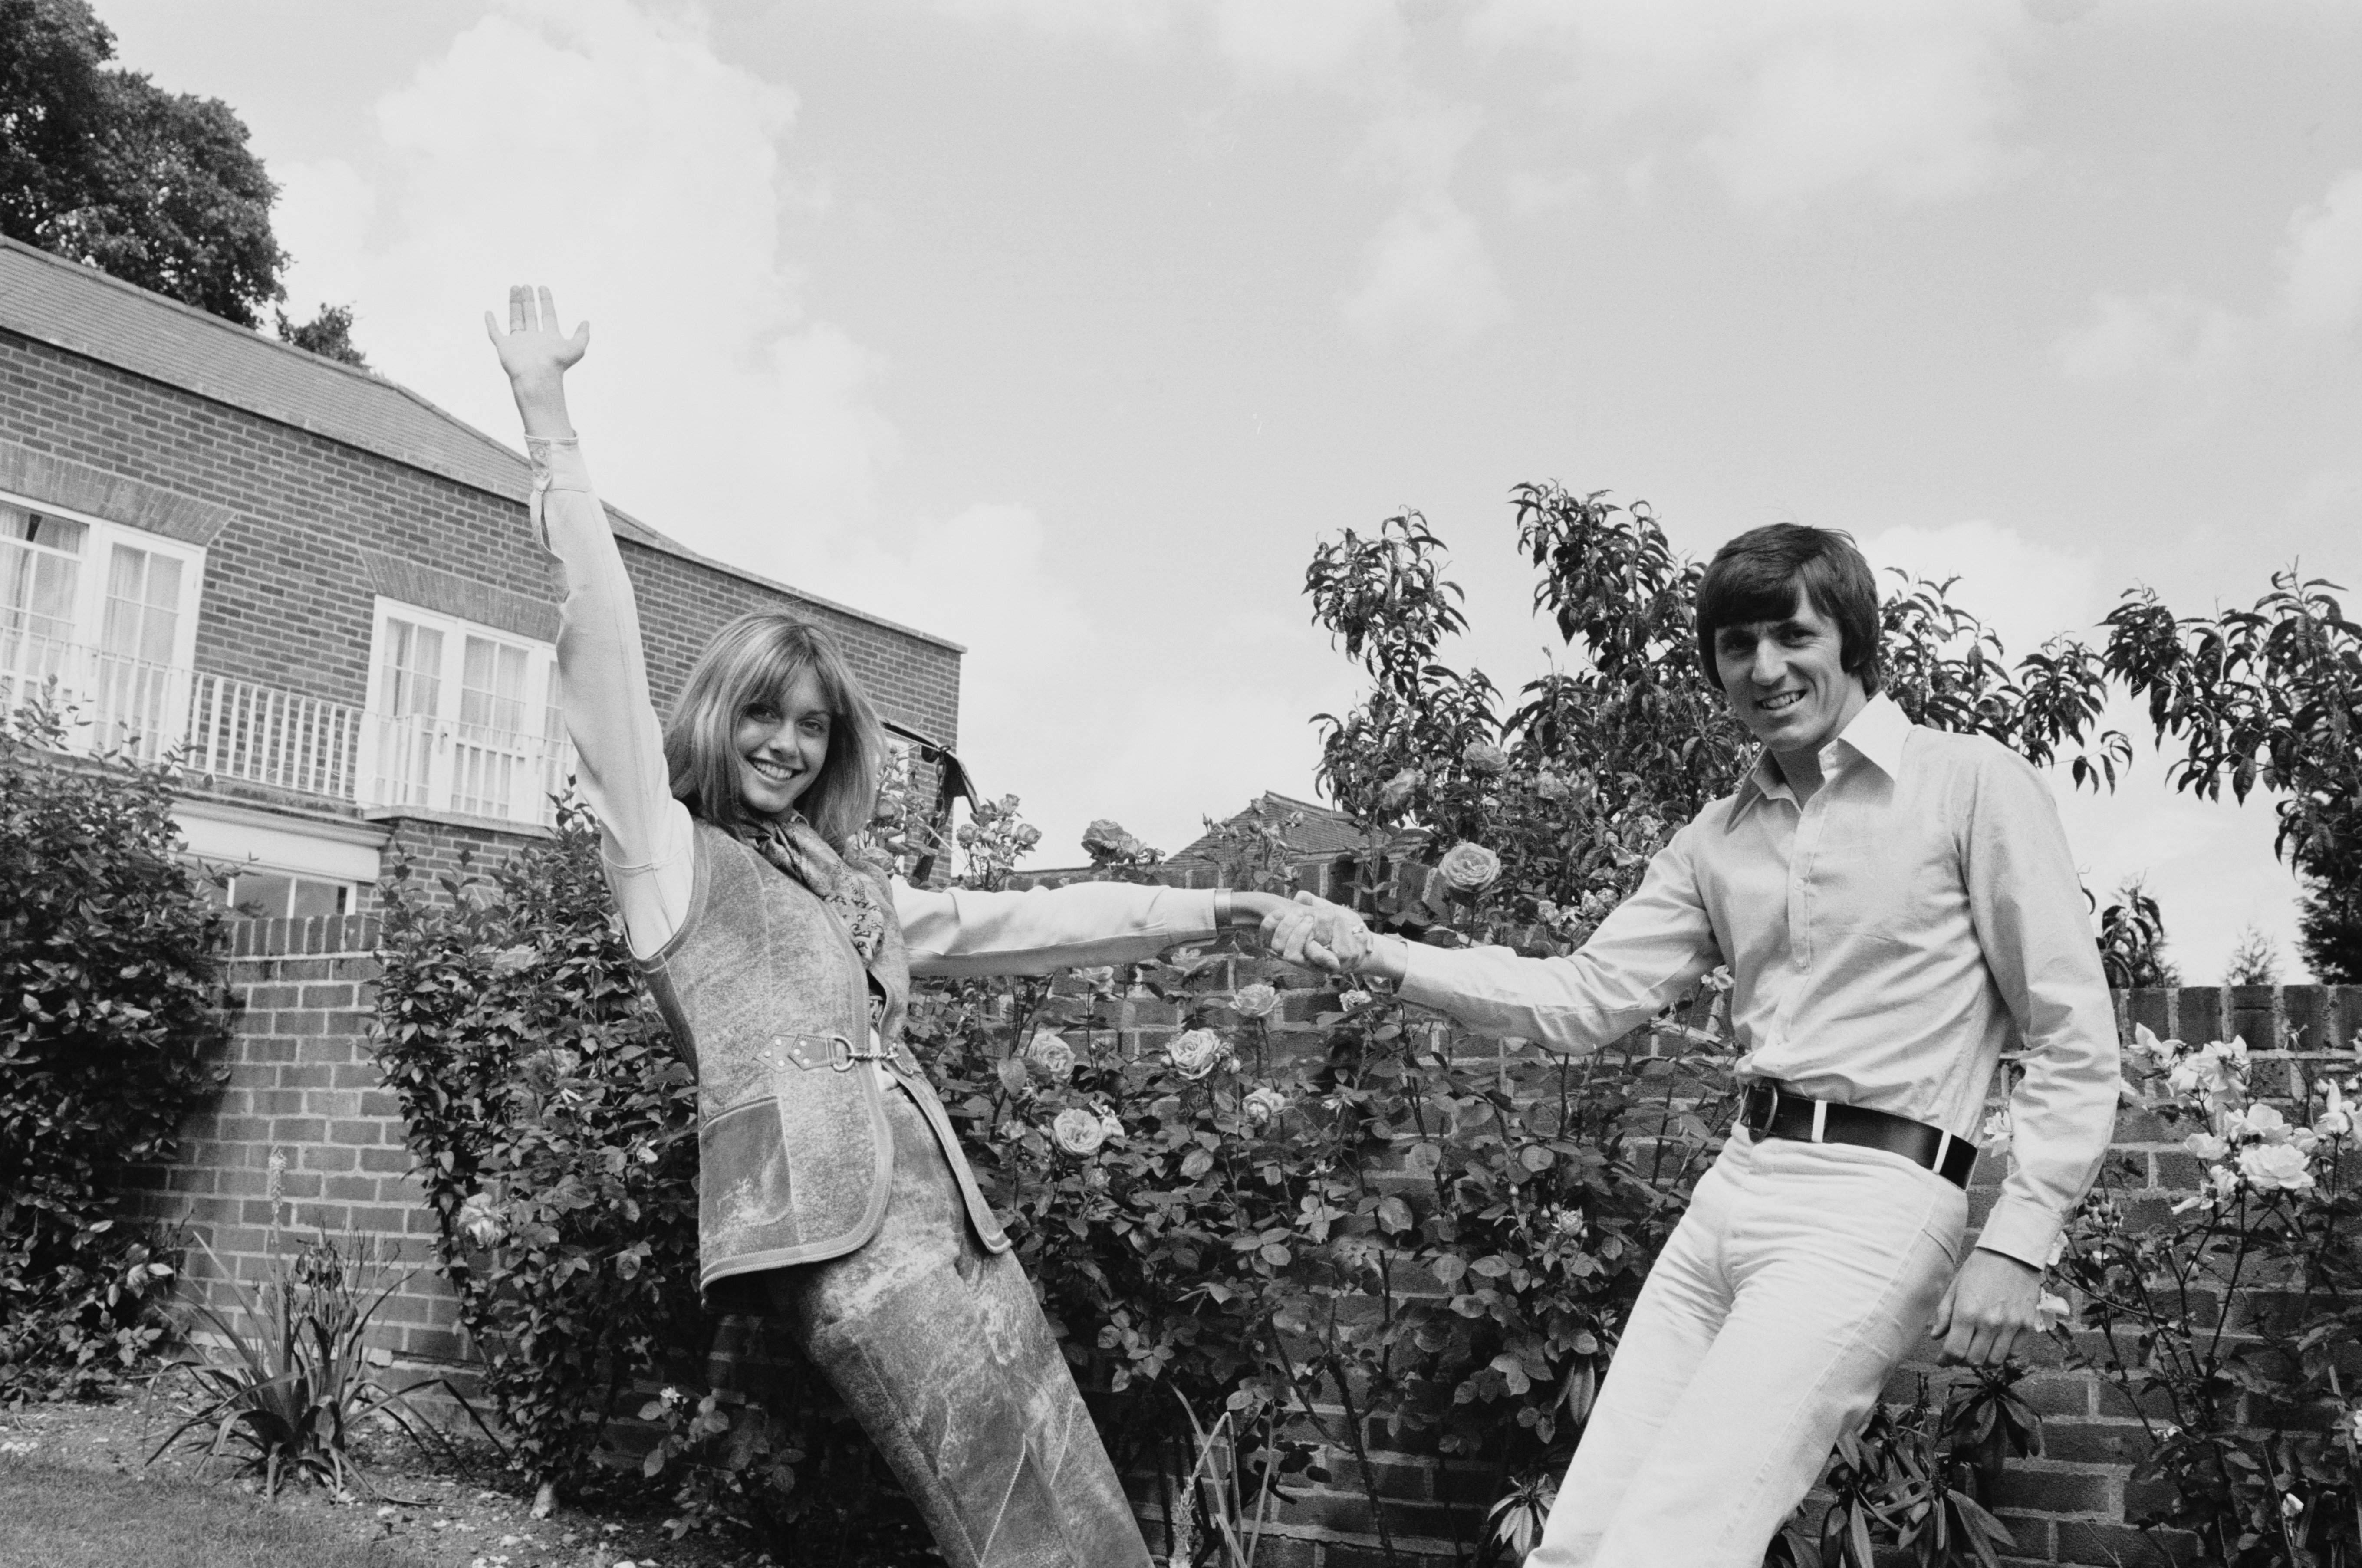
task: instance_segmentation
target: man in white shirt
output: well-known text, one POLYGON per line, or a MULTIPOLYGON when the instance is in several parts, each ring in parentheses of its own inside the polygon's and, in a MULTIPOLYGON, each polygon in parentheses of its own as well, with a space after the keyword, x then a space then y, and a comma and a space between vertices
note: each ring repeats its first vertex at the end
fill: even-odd
POLYGON ((1578 1054, 1614 1041, 1727 963, 1746 1114, 1647 1279, 1529 1568, 1757 1568, 1771 1537, 1816 1479, 1839 1434, 1867 1418, 1890 1371, 1922 1335, 1941 1340, 1947 1362, 1996 1365, 2037 1321, 2040 1278, 2062 1224, 2094 1176, 2112 1137, 2119 1069, 2114 1013, 2071 856, 2047 789, 2030 765, 1995 742, 1915 727, 1880 690, 1878 602, 1871 571, 1845 535, 1778 524, 1734 538, 1712 560, 1698 591, 1699 649, 1735 716, 1765 748, 1737 791, 1706 806, 1654 856, 1641 885, 1573 955, 1530 960, 1496 947, 1449 951, 1371 933, 1353 912, 1313 899, 1266 926, 1281 955, 1396 979, 1405 999, 1443 1010, 1472 1029, 1578 1054), (1967 1177, 1986 1097, 2003 1050, 2023 1050, 2024 1077, 2011 1096, 2013 1165, 1975 1246, 1962 1256, 1967 1177))

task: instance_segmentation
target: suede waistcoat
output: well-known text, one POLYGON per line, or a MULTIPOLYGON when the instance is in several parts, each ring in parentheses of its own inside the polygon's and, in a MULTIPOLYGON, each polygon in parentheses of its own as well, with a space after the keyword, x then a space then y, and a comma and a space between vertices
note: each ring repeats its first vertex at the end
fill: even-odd
POLYGON ((842 1256, 874 1237, 886 1213, 894 1153, 878 1073, 851 1052, 871 1049, 870 976, 885 999, 875 1038, 893 1055, 888 1065, 923 1113, 956 1179, 979 1241, 996 1253, 1010 1245, 986 1205, 944 1110, 900 1037, 908 990, 907 959, 889 888, 874 878, 886 926, 877 956, 865 967, 842 922, 818 895, 732 835, 701 820, 694 824, 695 878, 687 918, 665 946, 643 963, 651 989, 698 1076, 701 1286, 727 1277, 842 1256))

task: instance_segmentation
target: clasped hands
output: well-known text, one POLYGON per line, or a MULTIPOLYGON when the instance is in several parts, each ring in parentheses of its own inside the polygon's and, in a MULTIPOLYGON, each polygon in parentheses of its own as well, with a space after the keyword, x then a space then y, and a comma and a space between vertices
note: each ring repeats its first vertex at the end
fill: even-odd
POLYGON ((1242 912, 1260 916, 1259 939, 1273 955, 1298 966, 1343 976, 1372 975, 1398 980, 1403 973, 1398 940, 1374 934, 1356 911, 1306 892, 1298 892, 1292 902, 1269 895, 1236 895, 1233 900, 1242 912))

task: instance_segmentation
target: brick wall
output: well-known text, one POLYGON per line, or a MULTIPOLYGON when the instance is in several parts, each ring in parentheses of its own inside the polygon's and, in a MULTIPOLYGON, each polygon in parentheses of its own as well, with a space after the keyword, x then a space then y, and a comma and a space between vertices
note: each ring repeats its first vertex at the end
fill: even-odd
MULTIPOLYGON (((226 1061, 232 1079, 220 1102, 191 1121, 177 1165, 142 1178, 149 1212, 190 1222, 241 1278, 253 1279, 315 1229, 374 1232, 399 1258, 425 1264, 433 1236, 392 1095, 381 1087, 369 1044, 376 925, 369 918, 237 925, 230 978, 244 1005, 226 1061)), ((2058 1364, 2054 1348, 2036 1345, 2023 1392, 2046 1419, 2046 1456, 2010 1463, 1999 1500, 2027 1562, 2100 1563, 2149 1562, 2148 1543, 2125 1524, 2141 1426, 2113 1391, 2058 1364)), ((2257 1085, 2313 1061, 2353 1068, 2362 1033, 2362 988, 2290 987, 2136 991, 2118 996, 2120 1021, 2192 1041, 2242 1035, 2257 1055, 2257 1085)), ((1367 1437, 1400 1562, 1427 1568, 1462 1562, 1504 1479, 1496 1469, 1390 1443, 1374 1429, 1367 1437)), ((1333 1478, 1275 1511, 1258 1562, 1268 1568, 1361 1568, 1383 1561, 1354 1455, 1340 1448, 1322 1456, 1333 1478)), ((388 1345, 402 1361, 438 1365, 464 1353, 452 1301, 428 1266, 390 1304, 388 1345)), ((2130 1112, 2119 1127, 2117 1150, 2139 1173, 2132 1204, 2160 1213, 2197 1174, 2173 1131, 2130 1112)), ((1457 1038, 1453 1049, 1540 1091, 1546 1066, 1532 1052, 1507 1053, 1491 1041, 1457 1038)), ((1174 1024, 1170 1003, 1127 1002, 1126 1041, 1145 1053, 1159 1050, 1174 1024)), ((1243 956, 1204 971, 1193 984, 1222 989, 1260 975, 1287 984, 1290 975, 1243 956)), ((1981 1162, 1971 1184, 1972 1224, 1991 1207, 2001 1173, 1981 1162)), ((1143 1480, 1137 1495, 1153 1545, 1163 1541, 1161 1496, 1143 1480)), ((1926 1365, 1901 1368, 1889 1397, 1909 1399, 1926 1365)), ((1290 995, 1283 1017, 1308 1017, 1311 993, 1290 995)), ((207 1289, 202 1263, 190 1284, 207 1289)))
POLYGON ((153 1218, 183 1223, 212 1248, 214 1259, 193 1251, 183 1284, 226 1311, 235 1298, 215 1284, 222 1269, 250 1289, 315 1231, 369 1236, 396 1271, 415 1265, 418 1273, 384 1306, 381 1345, 403 1363, 442 1365, 463 1355, 455 1302, 431 1266, 435 1226, 421 1187, 408 1176, 411 1161, 394 1095, 382 1086, 370 1041, 378 974, 378 922, 370 915, 334 919, 233 922, 227 979, 240 1009, 225 1062, 230 1079, 217 1102, 195 1114, 182 1130, 178 1161, 166 1168, 133 1173, 142 1209, 153 1218))

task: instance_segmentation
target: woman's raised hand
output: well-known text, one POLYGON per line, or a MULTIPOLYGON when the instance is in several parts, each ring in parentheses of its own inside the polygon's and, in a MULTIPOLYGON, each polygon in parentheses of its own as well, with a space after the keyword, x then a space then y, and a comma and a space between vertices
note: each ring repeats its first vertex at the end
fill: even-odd
POLYGON ((563 373, 584 356, 590 333, 586 320, 569 336, 561 332, 550 290, 517 284, 510 289, 508 331, 502 334, 491 311, 485 312, 485 326, 511 383, 528 436, 571 436, 563 394, 563 373))

